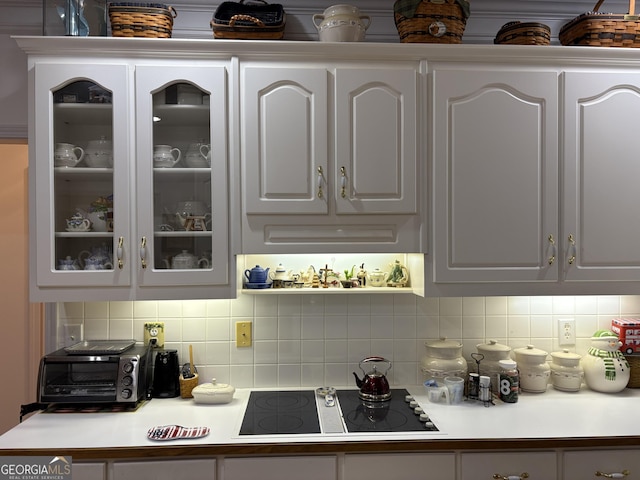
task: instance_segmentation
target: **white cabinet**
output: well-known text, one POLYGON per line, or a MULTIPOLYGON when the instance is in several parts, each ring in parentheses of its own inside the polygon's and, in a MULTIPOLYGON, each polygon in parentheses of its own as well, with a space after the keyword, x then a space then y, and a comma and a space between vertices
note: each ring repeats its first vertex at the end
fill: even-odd
POLYGON ((117 461, 112 465, 111 480, 168 480, 183 479, 216 480, 216 459, 183 459, 178 460, 137 461, 117 461))
POLYGON ((299 456, 275 457, 225 458, 223 468, 223 480, 243 480, 257 478, 264 480, 337 480, 337 460, 335 456, 299 456))
POLYGON ((141 65, 123 60, 110 64, 93 63, 85 56, 72 63, 36 62, 33 69, 34 83, 32 110, 30 187, 31 227, 31 301, 72 301, 228 297, 235 294, 229 243, 229 183, 227 141, 227 72, 224 61, 197 67, 167 60, 155 66, 141 65), (181 160, 170 168, 157 168, 154 164, 154 151, 162 143, 181 150, 181 160), (59 166, 61 143, 85 149, 84 158, 70 166, 59 166), (201 144, 212 147, 209 164, 204 154, 200 165, 188 163, 190 147, 201 144), (68 221, 78 211, 93 222, 70 230, 68 221), (89 161, 96 156, 105 160, 105 164, 97 166, 89 161), (192 96, 179 97, 184 86, 192 96))
POLYGON ((243 222, 243 252, 248 253, 315 253, 343 251, 383 252, 422 251, 418 188, 419 178, 417 137, 418 115, 418 76, 415 64, 388 66, 363 65, 359 68, 338 65, 328 68, 326 64, 301 62, 288 64, 241 63, 241 115, 243 222))
POLYGON ((422 478, 436 478, 440 480, 456 480, 456 456, 454 452, 448 453, 397 454, 388 453, 372 454, 346 454, 344 460, 344 466, 342 478, 350 480, 368 480, 372 478, 383 478, 397 480, 412 480, 422 478))
POLYGON ((433 276, 436 283, 459 282, 525 282, 556 281, 558 277, 557 244, 558 226, 558 79, 555 71, 506 69, 495 67, 460 68, 443 66, 435 68, 432 74, 433 173, 432 182, 433 248, 431 252, 434 263, 433 276))
POLYGON ((553 451, 520 451, 518 452, 484 452, 462 453, 460 457, 460 480, 473 480, 510 479, 549 480, 557 479, 557 454, 553 451))
POLYGON ((100 462, 72 462, 72 478, 75 480, 106 480, 106 467, 107 467, 106 463, 100 462))
POLYGON ((562 75, 564 87, 564 123, 565 127, 563 201, 564 213, 562 244, 566 252, 562 267, 567 281, 640 281, 640 251, 637 241, 640 236, 640 193, 636 181, 640 176, 640 165, 638 152, 634 145, 640 126, 640 73, 625 72, 567 72, 562 75))
POLYGON ((634 480, 640 478, 640 452, 636 449, 623 450, 617 449, 615 450, 596 450, 568 451, 563 454, 563 463, 562 480, 586 480, 600 478, 625 478, 628 480, 634 480))

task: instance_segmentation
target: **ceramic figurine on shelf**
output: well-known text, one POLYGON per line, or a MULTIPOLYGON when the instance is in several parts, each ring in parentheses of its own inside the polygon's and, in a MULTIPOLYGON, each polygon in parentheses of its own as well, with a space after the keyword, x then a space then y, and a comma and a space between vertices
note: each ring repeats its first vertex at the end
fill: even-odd
POLYGON ((409 274, 407 268, 403 265, 397 260, 391 266, 391 270, 386 279, 387 286, 398 287, 403 287, 407 285, 409 278, 409 274))
POLYGON ((601 392, 610 393, 614 393, 619 392, 626 388, 630 378, 630 366, 623 354, 619 350, 621 343, 616 335, 612 332, 608 330, 597 330, 591 338, 591 346, 588 351, 588 355, 584 356, 581 361, 584 372, 585 382, 590 389, 601 392))

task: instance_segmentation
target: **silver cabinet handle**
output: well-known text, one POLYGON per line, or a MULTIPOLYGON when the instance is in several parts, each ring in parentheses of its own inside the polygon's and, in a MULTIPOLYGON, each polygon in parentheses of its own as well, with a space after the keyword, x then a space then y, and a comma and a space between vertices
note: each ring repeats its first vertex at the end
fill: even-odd
POLYGON ((504 476, 499 474, 495 474, 493 475, 493 479, 498 480, 520 480, 529 478, 529 473, 525 472, 520 475, 512 475, 504 476))
POLYGON ((123 259, 123 241, 124 241, 122 236, 120 236, 118 241, 117 252, 117 257, 118 269, 122 269, 124 264, 123 259))
POLYGON ((142 237, 140 247, 140 255, 141 265, 143 269, 146 269, 147 265, 146 258, 146 237, 142 237))
POLYGON ((324 180, 323 175, 323 170, 322 166, 318 166, 317 169, 317 197, 319 198, 323 198, 324 193, 323 192, 323 184, 324 180))
POLYGON ((341 168, 340 166, 341 178, 341 197, 344 198, 346 197, 346 191, 347 181, 346 170, 344 166, 342 166, 341 168))
POLYGON ((624 469, 626 470, 622 470, 622 472, 618 473, 606 473, 598 471, 596 471, 595 476, 598 477, 602 477, 616 479, 622 479, 629 475, 631 471, 624 469))
POLYGON ((569 265, 573 265, 575 263, 576 257, 576 243, 573 234, 569 234, 568 239, 570 246, 571 255, 568 259, 568 261, 569 265))
POLYGON ((550 234, 548 237, 549 246, 551 250, 551 254, 548 259, 548 264, 551 265, 555 262, 556 256, 556 246, 553 234, 550 234))

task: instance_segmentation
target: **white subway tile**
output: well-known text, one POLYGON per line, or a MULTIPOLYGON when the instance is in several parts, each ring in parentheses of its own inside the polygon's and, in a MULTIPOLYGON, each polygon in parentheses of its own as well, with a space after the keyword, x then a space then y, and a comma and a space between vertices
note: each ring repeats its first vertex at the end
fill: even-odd
MULTIPOLYGON (((274 340, 278 338, 278 320, 277 316, 273 317, 255 317, 253 323, 254 339, 259 340, 274 340)), ((240 320, 234 320, 234 326, 236 321, 240 320)), ((235 329, 235 325, 233 328, 235 329)))
POLYGON ((257 364, 278 364, 278 342, 275 340, 267 340, 265 341, 254 341, 254 362, 257 364))
POLYGON ((253 386, 259 388, 273 387, 278 384, 278 368, 277 364, 267 365, 256 364, 254 370, 254 376, 255 380, 253 386))
POLYGON ((296 316, 280 315, 278 319, 278 338, 282 340, 299 340, 301 337, 301 320, 299 315, 296 316))
POLYGON ((325 323, 324 316, 320 315, 304 315, 301 319, 301 339, 325 339, 325 323))

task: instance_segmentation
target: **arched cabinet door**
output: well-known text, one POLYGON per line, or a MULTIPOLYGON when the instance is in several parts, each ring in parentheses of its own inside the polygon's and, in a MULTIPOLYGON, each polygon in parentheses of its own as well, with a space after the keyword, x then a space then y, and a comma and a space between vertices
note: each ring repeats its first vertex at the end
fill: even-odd
POLYGON ((128 287, 132 280, 131 250, 130 143, 131 117, 130 113, 129 70, 125 65, 39 63, 34 66, 34 89, 31 106, 30 158, 31 232, 31 271, 32 295, 38 288, 99 287, 128 287))
POLYGON ((139 290, 143 293, 146 287, 181 285, 223 285, 229 283, 229 228, 226 76, 225 66, 210 65, 205 67, 182 66, 178 69, 152 66, 137 66, 136 71, 136 165, 137 235, 136 266, 139 290))
POLYGON ((433 152, 432 203, 430 207, 434 220, 433 242, 434 282, 491 282, 556 281, 558 277, 558 108, 558 81, 556 72, 437 68, 433 72, 433 109, 430 121, 433 126, 433 152))
POLYGON ((563 233, 561 240, 565 254, 562 262, 564 277, 567 281, 640 281, 640 251, 637 240, 640 236, 640 193, 635 180, 640 177, 640 166, 638 151, 634 144, 640 127, 640 73, 568 72, 563 74, 565 129, 564 158, 563 233))

